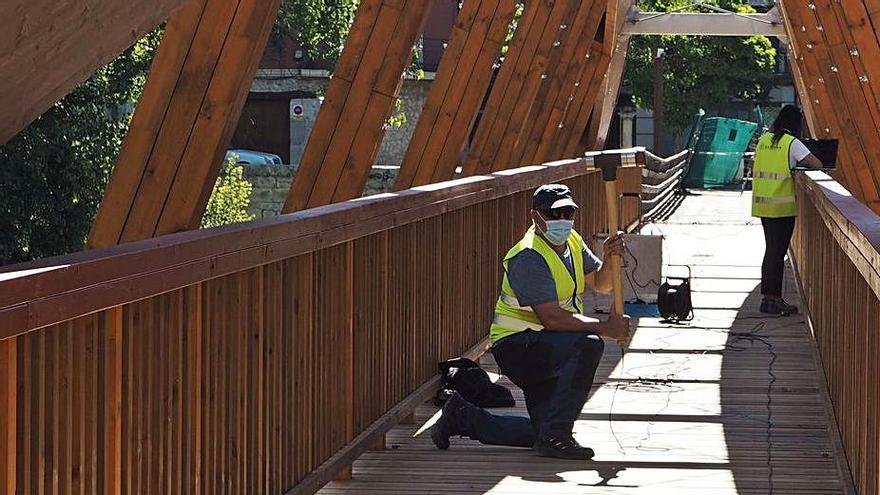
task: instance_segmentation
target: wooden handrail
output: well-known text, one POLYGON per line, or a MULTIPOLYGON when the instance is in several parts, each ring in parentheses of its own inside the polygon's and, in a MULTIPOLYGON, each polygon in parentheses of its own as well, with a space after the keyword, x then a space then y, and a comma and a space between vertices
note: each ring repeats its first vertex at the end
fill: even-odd
POLYGON ((565 160, 418 187, 395 193, 381 194, 248 223, 212 229, 180 233, 118 246, 0 268, 0 340, 111 307, 139 300, 199 282, 334 245, 402 225, 535 187, 543 183, 560 181, 583 174, 585 168, 592 168, 592 156, 583 159, 565 160))
POLYGON ((880 400, 880 388, 877 384, 877 359, 880 349, 880 217, 855 198, 839 183, 819 170, 796 174, 799 213, 792 242, 791 249, 805 308, 825 374, 827 386, 848 466, 841 466, 842 478, 852 478, 860 493, 880 494, 880 474, 875 467, 880 464, 880 418, 876 413, 876 405, 880 400))
POLYGON ((871 287, 878 298, 880 298, 880 217, 857 199, 842 185, 820 170, 796 174, 796 181, 805 194, 817 207, 826 225, 832 232, 843 250, 871 287))

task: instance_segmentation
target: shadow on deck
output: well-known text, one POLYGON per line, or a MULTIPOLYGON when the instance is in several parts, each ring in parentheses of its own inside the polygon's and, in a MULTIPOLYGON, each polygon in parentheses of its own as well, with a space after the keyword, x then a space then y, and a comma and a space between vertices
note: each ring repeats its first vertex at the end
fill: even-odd
MULTIPOLYGON (((585 493, 789 493, 808 494, 849 493, 851 484, 809 330, 803 316, 768 318, 758 312, 760 269, 763 241, 760 224, 748 217, 748 195, 732 192, 709 192, 687 197, 675 215, 664 222, 647 226, 646 230, 665 234, 665 263, 693 265, 695 319, 684 325, 668 325, 655 318, 641 318, 630 348, 622 359, 619 347, 609 342, 589 399, 575 427, 576 439, 597 451, 593 462, 565 461, 538 457, 530 450, 481 445, 468 439, 454 439, 450 451, 435 450, 426 432, 417 435, 437 410, 426 405, 417 409, 415 425, 399 425, 388 434, 386 450, 366 452, 353 466, 353 480, 330 483, 321 494, 418 493, 466 494, 585 493)), ((503 414, 526 414, 521 392, 502 376, 500 382, 513 389, 518 407, 494 411, 503 414)), ((790 269, 786 276, 787 300, 799 301, 790 269)), ((484 368, 496 370, 490 353, 483 357, 484 368)))

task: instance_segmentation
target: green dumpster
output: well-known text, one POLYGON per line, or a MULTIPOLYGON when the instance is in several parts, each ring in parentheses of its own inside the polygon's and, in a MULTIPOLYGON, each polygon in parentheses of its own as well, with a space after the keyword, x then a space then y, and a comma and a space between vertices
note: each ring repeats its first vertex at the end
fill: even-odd
POLYGON ((716 118, 705 118, 688 172, 684 182, 685 187, 704 188, 719 187, 735 183, 743 155, 746 151, 758 126, 756 123, 734 119, 714 117, 716 118))

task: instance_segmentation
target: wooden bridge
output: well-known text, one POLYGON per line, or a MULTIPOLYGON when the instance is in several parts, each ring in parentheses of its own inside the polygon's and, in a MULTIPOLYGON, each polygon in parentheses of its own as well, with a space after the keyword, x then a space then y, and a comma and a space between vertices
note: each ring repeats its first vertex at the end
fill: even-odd
POLYGON ((281 0, 95 0, 91 2, 8 2, 1 7, 0 66, 0 142, 5 142, 132 42, 167 18, 164 36, 84 253, 0 268, 0 493, 334 493, 880 493, 880 339, 880 89, 878 6, 861 0, 782 0, 771 34, 784 38, 811 135, 840 139, 839 167, 833 178, 818 172, 797 175, 799 217, 791 252, 794 267, 788 288, 798 287, 803 316, 767 320, 754 312, 758 235, 745 214, 748 196, 733 192, 683 198, 676 191, 686 155, 659 162, 640 150, 603 150, 631 34, 630 1, 528 0, 501 66, 495 67, 516 7, 515 0, 465 0, 392 193, 360 198, 412 49, 432 2, 420 0, 361 0, 281 217, 207 230, 196 230, 281 0), (566 182, 582 206, 576 229, 587 234, 603 231, 608 223, 599 162, 619 165, 619 191, 643 194, 642 201, 623 197, 620 217, 632 229, 644 218, 666 235, 674 261, 696 266, 697 319, 683 328, 643 318, 625 359, 612 344, 575 432, 599 452, 592 463, 548 462, 524 450, 477 447, 458 440, 449 452, 433 451, 417 432, 434 413, 425 403, 439 385, 435 363, 452 355, 482 355, 500 281, 499 257, 527 228, 530 193, 541 183, 566 182))

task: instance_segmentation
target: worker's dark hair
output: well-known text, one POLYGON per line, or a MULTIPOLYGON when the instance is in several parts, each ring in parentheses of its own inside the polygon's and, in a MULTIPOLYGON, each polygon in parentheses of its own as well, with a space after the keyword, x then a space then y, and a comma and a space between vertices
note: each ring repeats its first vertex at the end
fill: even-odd
POLYGON ((800 137, 802 126, 802 119, 801 108, 790 104, 783 107, 774 121, 771 128, 773 135, 772 144, 776 145, 784 134, 787 133, 796 137, 800 137))

